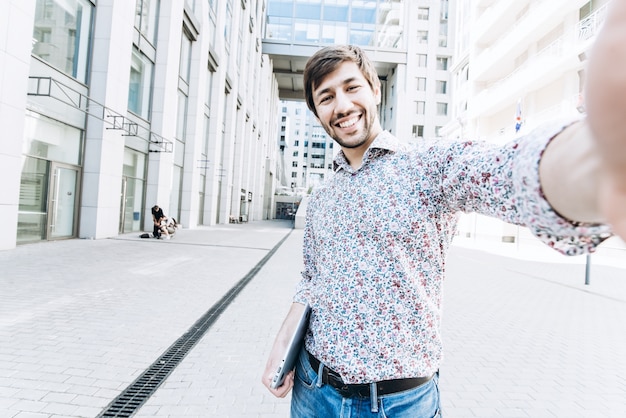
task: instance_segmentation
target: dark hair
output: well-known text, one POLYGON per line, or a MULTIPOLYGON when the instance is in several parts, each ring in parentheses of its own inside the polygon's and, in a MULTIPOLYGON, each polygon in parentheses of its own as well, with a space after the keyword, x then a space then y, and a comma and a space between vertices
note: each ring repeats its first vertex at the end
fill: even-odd
POLYGON ((336 70, 339 66, 345 62, 355 62, 372 89, 379 84, 378 75, 373 64, 360 47, 352 45, 338 45, 325 47, 319 50, 312 56, 308 60, 304 70, 303 79, 304 84, 305 98, 308 107, 317 117, 317 112, 315 108, 315 102, 313 98, 313 91, 322 81, 326 76, 336 70))

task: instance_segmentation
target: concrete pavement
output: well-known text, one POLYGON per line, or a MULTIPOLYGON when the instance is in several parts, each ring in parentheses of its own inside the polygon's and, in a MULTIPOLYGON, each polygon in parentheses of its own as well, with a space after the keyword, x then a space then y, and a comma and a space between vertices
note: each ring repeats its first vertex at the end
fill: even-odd
MULTIPOLYGON (((0 254, 0 417, 95 417, 100 415, 184 335, 244 277, 250 280, 211 320, 211 325, 149 396, 129 412, 111 416, 164 417, 288 417, 289 399, 274 399, 259 382, 267 354, 288 307, 301 270, 301 230, 292 230, 290 221, 267 221, 179 231, 171 241, 139 239, 137 233, 106 240, 73 240, 27 245, 0 254)), ((452 250, 448 264, 443 329, 446 356, 440 378, 445 417, 625 417, 626 400, 626 269, 594 264, 591 286, 584 286, 584 267, 579 260, 554 260, 549 256, 526 259, 471 247, 472 243, 460 241, 452 250)))

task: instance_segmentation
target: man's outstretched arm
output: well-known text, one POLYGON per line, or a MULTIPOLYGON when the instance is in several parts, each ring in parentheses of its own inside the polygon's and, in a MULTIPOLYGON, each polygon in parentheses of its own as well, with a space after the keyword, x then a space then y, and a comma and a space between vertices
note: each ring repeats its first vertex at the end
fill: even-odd
POLYGON ((590 54, 586 92, 587 117, 571 126, 555 137, 545 151, 540 164, 540 176, 542 187, 548 201, 559 214, 573 221, 588 222, 608 222, 616 234, 626 241, 626 0, 613 0, 603 28, 597 38, 590 54))

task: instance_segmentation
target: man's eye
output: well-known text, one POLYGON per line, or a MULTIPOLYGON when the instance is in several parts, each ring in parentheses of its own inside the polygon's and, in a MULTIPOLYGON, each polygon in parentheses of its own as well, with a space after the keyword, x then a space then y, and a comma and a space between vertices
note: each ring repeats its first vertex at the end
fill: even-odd
POLYGON ((320 104, 324 103, 328 101, 333 97, 331 96, 325 96, 320 99, 320 104))
POLYGON ((355 86, 349 86, 347 90, 349 91, 353 91, 358 89, 361 86, 357 85, 353 85, 355 86))

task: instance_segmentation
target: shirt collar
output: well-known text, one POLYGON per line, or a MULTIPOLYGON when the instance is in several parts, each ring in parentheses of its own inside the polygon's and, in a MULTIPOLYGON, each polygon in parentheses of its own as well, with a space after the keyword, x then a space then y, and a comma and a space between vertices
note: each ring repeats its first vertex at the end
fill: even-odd
MULTIPOLYGON (((397 152, 399 145, 399 140, 388 131, 383 131, 376 136, 376 137, 364 154, 361 167, 365 165, 370 160, 387 153, 388 152, 397 152), (382 152, 373 152, 376 150, 380 150, 382 152)), ((341 169, 351 172, 357 171, 352 168, 348 162, 342 149, 340 150, 333 162, 333 171, 337 172, 341 169)))

